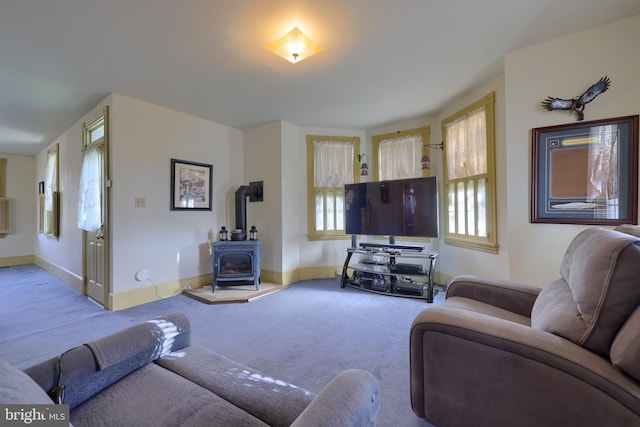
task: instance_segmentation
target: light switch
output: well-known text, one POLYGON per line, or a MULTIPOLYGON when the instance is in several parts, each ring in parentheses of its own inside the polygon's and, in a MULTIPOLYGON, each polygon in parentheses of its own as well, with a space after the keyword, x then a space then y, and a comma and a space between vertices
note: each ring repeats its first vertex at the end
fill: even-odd
POLYGON ((146 206, 146 199, 141 197, 139 198, 135 198, 135 207, 138 208, 145 208, 146 206))

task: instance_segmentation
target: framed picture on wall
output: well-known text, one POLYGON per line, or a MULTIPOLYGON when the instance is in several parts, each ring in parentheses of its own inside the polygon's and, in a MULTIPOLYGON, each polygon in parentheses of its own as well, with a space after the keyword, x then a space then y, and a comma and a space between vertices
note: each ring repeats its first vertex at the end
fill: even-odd
POLYGON ((532 129, 531 223, 593 224, 598 225, 617 225, 627 223, 637 224, 638 198, 638 115, 537 128, 532 129))
POLYGON ((171 210, 212 210, 212 165, 181 160, 171 159, 171 210))

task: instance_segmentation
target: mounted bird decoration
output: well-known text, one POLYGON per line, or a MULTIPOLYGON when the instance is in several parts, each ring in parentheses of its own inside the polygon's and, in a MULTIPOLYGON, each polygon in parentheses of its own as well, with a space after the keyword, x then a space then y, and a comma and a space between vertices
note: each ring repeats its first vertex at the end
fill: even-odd
POLYGON ((543 108, 549 111, 560 110, 569 110, 575 112, 578 116, 577 120, 581 122, 584 118, 584 112, 583 112, 585 105, 593 100, 600 94, 606 91, 610 85, 610 79, 606 76, 604 76, 580 96, 572 99, 564 99, 552 97, 547 97, 542 103, 543 108))

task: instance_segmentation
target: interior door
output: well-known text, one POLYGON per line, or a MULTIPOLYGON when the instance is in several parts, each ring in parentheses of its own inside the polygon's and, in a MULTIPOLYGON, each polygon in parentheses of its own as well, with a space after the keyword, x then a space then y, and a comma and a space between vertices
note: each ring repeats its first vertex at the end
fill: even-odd
POLYGON ((94 300, 104 307, 107 300, 107 289, 105 283, 105 261, 104 228, 100 228, 98 231, 94 232, 85 231, 85 261, 84 259, 85 271, 84 277, 85 283, 85 294, 94 300))
POLYGON ((83 262, 84 294, 97 302, 105 308, 109 310, 109 274, 110 270, 108 221, 109 184, 108 171, 108 110, 106 106, 101 113, 86 122, 83 127, 83 169, 81 175, 81 200, 88 200, 86 204, 90 207, 87 214, 79 214, 79 217, 86 218, 83 222, 83 262), (83 184, 90 185, 90 190, 83 190, 83 184), (82 197, 82 191, 89 192, 90 196, 82 197))

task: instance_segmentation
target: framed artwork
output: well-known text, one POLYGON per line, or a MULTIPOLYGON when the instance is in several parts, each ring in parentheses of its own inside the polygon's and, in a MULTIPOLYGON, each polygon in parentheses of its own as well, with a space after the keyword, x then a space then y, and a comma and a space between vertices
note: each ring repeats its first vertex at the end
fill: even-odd
POLYGON ((212 210, 212 165, 208 164, 171 159, 171 210, 212 210))
POLYGON ((627 223, 637 224, 638 196, 638 115, 538 128, 532 129, 532 187, 531 222, 536 223, 591 224, 596 225, 617 225, 627 223))

